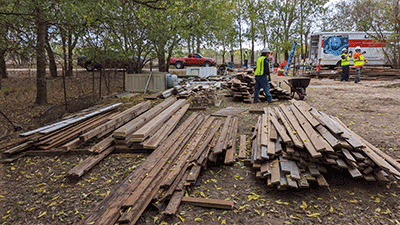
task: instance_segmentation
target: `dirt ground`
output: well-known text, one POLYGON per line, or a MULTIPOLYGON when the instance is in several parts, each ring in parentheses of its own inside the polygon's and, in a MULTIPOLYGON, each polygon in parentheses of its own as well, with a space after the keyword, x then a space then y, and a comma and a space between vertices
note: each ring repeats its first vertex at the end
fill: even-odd
MULTIPOLYGON (((148 207, 137 224, 400 224, 400 207, 399 203, 400 187, 396 182, 388 183, 368 183, 363 180, 353 180, 347 172, 332 170, 325 176, 331 187, 325 188, 313 186, 309 189, 280 191, 267 187, 266 182, 255 178, 254 170, 245 166, 242 161, 238 161, 233 166, 211 165, 202 174, 197 186, 187 192, 191 196, 233 200, 235 203, 234 210, 226 210, 210 209, 181 204, 176 216, 166 217, 157 209, 148 207)), ((146 154, 113 154, 101 162, 78 181, 73 183, 65 178, 65 174, 75 165, 88 156, 82 155, 69 155, 54 157, 26 157, 9 164, 0 165, 0 223, 5 224, 76 224, 120 182, 146 158, 146 154)), ((400 144, 399 130, 400 122, 400 88, 375 88, 365 86, 379 81, 363 81, 359 84, 329 80, 312 80, 307 90, 306 102, 317 109, 338 117, 354 131, 395 158, 400 158, 399 148, 400 144)), ((268 106, 268 103, 247 104, 235 102, 222 96, 225 91, 221 91, 222 104, 219 108, 213 106, 201 113, 208 114, 225 107, 232 106, 253 109, 261 109, 268 106)), ((250 135, 252 126, 256 123, 257 115, 244 112, 239 115, 239 134, 250 135)), ((278 77, 274 75, 272 80, 281 81, 287 77, 278 77)), ((271 104, 275 106, 286 101, 271 104)))

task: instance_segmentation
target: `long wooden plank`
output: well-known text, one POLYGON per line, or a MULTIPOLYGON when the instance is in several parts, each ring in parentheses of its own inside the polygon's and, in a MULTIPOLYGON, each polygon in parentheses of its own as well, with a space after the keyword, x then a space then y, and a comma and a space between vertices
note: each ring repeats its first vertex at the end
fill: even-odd
POLYGON ((272 161, 270 165, 271 165, 271 185, 280 183, 281 176, 280 174, 280 170, 279 161, 280 160, 276 159, 272 161))
POLYGON ((3 152, 5 154, 13 154, 21 152, 26 150, 31 147, 32 147, 34 142, 32 141, 28 141, 24 143, 23 143, 12 148, 8 149, 3 152))
POLYGON ((234 205, 234 202, 232 201, 221 200, 215 199, 196 198, 192 197, 188 197, 184 196, 181 201, 183 203, 191 204, 191 205, 209 208, 224 209, 233 209, 234 205))
POLYGON ((188 176, 187 179, 188 182, 195 182, 200 174, 201 170, 201 166, 197 165, 195 166, 193 166, 190 171, 188 176))
POLYGON ((336 148, 340 147, 341 145, 339 140, 322 125, 318 125, 316 128, 316 129, 319 133, 319 134, 323 136, 325 140, 329 143, 331 147, 336 148))
POLYGON ((238 158, 240 159, 244 159, 247 158, 246 153, 246 135, 240 135, 240 139, 239 152, 238 158))
POLYGON ((143 147, 147 149, 155 149, 173 130, 179 122, 189 108, 189 104, 187 104, 184 106, 177 112, 163 125, 161 129, 160 129, 151 137, 147 140, 142 143, 143 147))
POLYGON ((274 113, 271 112, 271 114, 270 118, 273 125, 277 131, 279 135, 283 141, 285 143, 289 143, 291 142, 291 138, 289 136, 286 132, 286 131, 278 121, 274 113))
POLYGON ((226 140, 228 135, 229 127, 230 129, 230 124, 232 120, 232 116, 228 116, 225 121, 217 142, 217 144, 213 150, 214 153, 217 154, 222 153, 224 147, 224 143, 226 140))
POLYGON ((318 153, 315 148, 309 140, 308 136, 306 134, 301 127, 297 120, 292 113, 293 112, 289 112, 283 104, 281 104, 280 107, 281 110, 289 121, 292 126, 297 134, 298 134, 305 147, 308 151, 310 153, 311 157, 315 158, 322 157, 322 155, 319 151, 318 153))
POLYGON ((69 171, 66 175, 70 178, 77 179, 92 168, 98 163, 110 154, 114 149, 114 147, 110 147, 104 151, 100 154, 99 155, 91 156, 87 158, 69 171))
POLYGON ((322 140, 317 137, 319 136, 316 132, 311 125, 301 113, 295 106, 291 105, 290 108, 293 113, 299 122, 299 124, 300 124, 312 143, 317 151, 324 151, 326 148, 323 142, 320 141, 322 140))
POLYGON ((81 144, 83 143, 80 138, 75 138, 75 139, 65 144, 61 147, 64 151, 69 151, 75 148, 81 144))
POLYGON ((174 97, 165 100, 161 103, 157 105, 150 109, 149 110, 133 120, 132 120, 119 128, 113 132, 113 137, 118 138, 124 139, 125 137, 134 132, 135 132, 146 123, 152 119, 156 116, 175 102, 178 100, 174 97))
POLYGON ((95 137, 101 138, 97 135, 100 133, 104 134, 112 131, 116 129, 126 123, 130 120, 149 109, 151 105, 150 101, 146 102, 140 103, 132 107, 132 108, 136 109, 129 112, 132 112, 130 113, 125 115, 109 121, 102 125, 86 133, 81 135, 80 137, 83 141, 87 141, 95 137))
POLYGON ((330 122, 336 125, 335 126, 343 132, 341 135, 342 137, 346 138, 346 140, 353 148, 357 149, 364 148, 365 146, 360 139, 356 138, 352 131, 351 131, 347 129, 339 123, 337 121, 334 117, 329 117, 331 116, 326 115, 327 120, 328 120, 332 121, 330 122))
POLYGON ((232 143, 231 147, 228 147, 228 149, 226 151, 224 163, 227 164, 231 164, 235 162, 236 160, 235 156, 236 154, 236 141, 238 129, 238 119, 236 116, 233 121, 232 130, 231 129, 232 135, 232 143))
POLYGON ((97 153, 100 153, 106 149, 114 143, 114 139, 110 134, 110 136, 106 138, 100 142, 90 148, 89 147, 89 151, 97 153))
POLYGON ((302 114, 309 122, 312 126, 312 127, 316 127, 321 124, 320 123, 314 116, 312 116, 308 109, 311 109, 311 107, 307 105, 308 104, 302 101, 297 101, 294 99, 291 100, 292 103, 302 114), (304 105, 306 104, 307 106, 304 105))
POLYGON ((267 146, 268 144, 268 139, 267 141, 268 135, 268 118, 267 114, 262 114, 261 123, 262 121, 261 128, 261 145, 263 146, 267 146))
POLYGON ((261 137, 262 139, 262 133, 264 129, 263 130, 262 116, 260 119, 260 123, 258 125, 257 132, 256 143, 257 143, 255 151, 256 155, 255 154, 255 159, 257 162, 261 162, 263 160, 262 155, 262 148, 261 141, 262 143, 261 137))
POLYGON ((171 215, 175 214, 178 209, 179 206, 183 197, 184 197, 185 191, 186 190, 181 190, 183 191, 178 191, 174 192, 174 193, 169 203, 164 211, 165 214, 167 215, 171 215))
POLYGON ((176 102, 169 107, 150 121, 144 126, 134 133, 133 132, 132 138, 145 138, 156 132, 163 124, 166 121, 176 112, 182 107, 186 105, 188 100, 182 99, 176 102))
POLYGON ((329 120, 323 114, 320 114, 323 112, 320 112, 314 108, 311 108, 310 113, 320 122, 324 125, 333 133, 337 135, 339 135, 343 133, 343 131, 341 130, 336 126, 329 120))
POLYGON ((278 116, 281 120, 283 122, 284 126, 286 129, 293 142, 294 146, 299 147, 297 148, 302 148, 304 147, 303 143, 302 143, 297 135, 297 134, 294 130, 294 129, 291 125, 288 120, 283 114, 279 108, 275 108, 276 111, 278 116))

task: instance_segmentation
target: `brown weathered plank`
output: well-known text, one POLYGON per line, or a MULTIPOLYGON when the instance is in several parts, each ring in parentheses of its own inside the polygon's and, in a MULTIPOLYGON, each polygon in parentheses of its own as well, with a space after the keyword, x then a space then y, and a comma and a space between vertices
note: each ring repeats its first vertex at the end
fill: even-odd
POLYGON ((195 182, 200 174, 201 170, 201 166, 197 165, 196 165, 192 167, 187 178, 187 181, 190 182, 195 182))
POLYGON ((170 134, 179 122, 189 108, 189 104, 186 104, 173 115, 172 116, 156 133, 147 140, 146 140, 142 143, 143 147, 143 148, 150 149, 154 149, 170 134))
POLYGON ((186 191, 184 190, 180 191, 175 191, 171 198, 170 202, 169 203, 164 211, 165 214, 167 215, 171 215, 175 214, 178 209, 179 206, 186 191))
POLYGON ((283 104, 281 104, 280 107, 281 110, 286 117, 287 118, 297 134, 298 134, 301 140, 308 151, 310 153, 311 157, 315 158, 322 157, 322 155, 319 151, 318 153, 315 148, 310 141, 307 135, 301 127, 297 120, 292 113, 293 112, 289 112, 283 104))
POLYGON ((187 104, 187 100, 183 99, 180 99, 169 107, 159 114, 153 119, 147 123, 141 128, 134 133, 132 134, 132 138, 142 138, 144 139, 153 134, 161 127, 162 127, 163 123, 168 120, 171 116, 181 108, 187 104))
POLYGON ((97 153, 100 153, 106 149, 114 143, 114 139, 110 134, 110 136, 106 138, 97 144, 90 148, 89 147, 89 151, 97 153))
POLYGON ((236 160, 235 156, 236 154, 236 140, 238 128, 238 119, 236 116, 233 120, 232 129, 231 128, 232 136, 232 143, 231 147, 228 147, 226 151, 224 163, 227 164, 231 164, 235 162, 236 160))
POLYGON ((243 159, 247 158, 246 153, 246 141, 247 143, 246 138, 247 140, 246 135, 240 135, 240 138, 239 153, 238 157, 239 159, 243 159))
POLYGON ((127 136, 138 130, 140 128, 146 123, 155 117, 178 100, 174 97, 172 97, 165 100, 161 103, 157 105, 150 109, 146 112, 134 119, 125 124, 113 132, 113 137, 123 139, 127 136))
POLYGON ((147 102, 140 103, 134 106, 129 109, 129 113, 125 113, 118 117, 114 118, 114 119, 107 122, 86 133, 81 135, 80 137, 83 141, 87 141, 97 136, 100 139, 99 134, 105 134, 112 131, 116 129, 135 117, 149 109, 151 105, 150 101, 145 101, 147 102))
POLYGON ((323 175, 319 175, 318 177, 317 175, 317 181, 319 186, 325 187, 329 187, 329 185, 323 175))
POLYGON ((332 132, 337 135, 339 135, 343 133, 343 131, 341 130, 332 123, 329 119, 325 118, 325 115, 327 114, 322 115, 319 111, 313 108, 310 111, 311 114, 324 125, 332 132))
POLYGON ((268 116, 266 114, 262 114, 261 121, 262 125, 258 127, 260 128, 261 126, 261 145, 263 146, 267 146, 268 144, 268 116))
POLYGON ((311 109, 311 107, 307 105, 308 104, 302 101, 297 101, 293 99, 291 101, 294 106, 298 109, 309 122, 312 126, 312 127, 316 127, 321 124, 320 123, 317 119, 315 119, 307 109, 311 109), (307 106, 304 105, 306 104, 307 106))
POLYGON ((278 121, 274 113, 270 112, 271 114, 270 118, 273 125, 284 143, 289 143, 291 142, 291 138, 289 136, 286 132, 286 131, 278 121))
POLYGON ((276 111, 278 116, 281 120, 282 121, 287 132, 291 138, 293 142, 294 146, 298 147, 299 148, 303 148, 304 146, 294 129, 291 125, 288 120, 284 115, 279 108, 275 108, 276 111))
POLYGON ((225 121, 224 124, 224 125, 220 133, 219 138, 215 147, 213 150, 214 153, 217 154, 222 153, 224 147, 228 134, 228 133, 232 119, 232 116, 228 116, 225 121))
POLYGON ((272 161, 270 165, 271 165, 271 182, 272 186, 274 184, 280 183, 280 177, 281 179, 280 170, 279 161, 280 160, 276 159, 272 161))
POLYGON ((311 125, 301 113, 295 106, 291 105, 290 108, 297 119, 305 132, 314 146, 317 151, 323 151, 327 148, 326 147, 322 141, 317 137, 319 136, 316 132, 311 125))
POLYGON ((73 179, 77 179, 83 175, 84 173, 88 171, 92 168, 98 163, 110 154, 114 149, 114 147, 109 147, 100 154, 99 155, 91 156, 87 158, 69 171, 67 174, 68 177, 73 179))
POLYGON ((216 199, 212 199, 198 198, 188 197, 184 196, 181 202, 197 206, 205 207, 209 208, 224 209, 233 209, 234 205, 234 202, 232 201, 220 200, 216 199))
POLYGON ((316 129, 319 133, 319 134, 323 136, 325 140, 329 143, 331 147, 336 148, 340 147, 340 143, 338 139, 331 134, 323 125, 318 125, 316 128, 316 129))

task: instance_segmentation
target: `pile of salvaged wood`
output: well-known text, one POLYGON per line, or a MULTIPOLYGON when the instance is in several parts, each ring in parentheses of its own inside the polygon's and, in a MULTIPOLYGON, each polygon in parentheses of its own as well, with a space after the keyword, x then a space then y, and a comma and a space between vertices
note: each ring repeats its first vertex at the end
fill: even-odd
POLYGON ((268 185, 275 186, 279 189, 292 188, 307 188, 313 181, 322 186, 329 186, 323 175, 334 169, 346 171, 354 178, 360 178, 370 181, 388 181, 400 178, 400 164, 395 160, 347 128, 338 118, 330 116, 311 107, 303 101, 293 101, 288 107, 282 104, 278 107, 265 109, 265 114, 259 117, 252 139, 251 163, 257 171, 256 176, 260 178, 266 178, 268 185))
POLYGON ((187 187, 194 184, 203 168, 205 168, 209 155, 216 158, 216 153, 223 153, 223 149, 226 148, 226 155, 230 157, 234 158, 234 151, 228 154, 229 148, 229 141, 231 141, 231 148, 235 150, 236 134, 233 129, 237 127, 237 118, 230 118, 226 120, 220 132, 223 122, 215 117, 205 116, 201 116, 196 113, 192 113, 177 129, 173 131, 169 137, 148 156, 146 160, 117 187, 97 206, 79 224, 135 224, 148 205, 153 201, 156 206, 165 205, 165 214, 175 214, 181 202, 185 202, 201 206, 231 209, 233 208, 233 202, 209 199, 184 197, 187 187))
POLYGON ((220 102, 218 99, 218 97, 217 92, 215 88, 208 88, 210 89, 200 91, 195 94, 190 100, 191 104, 195 106, 219 106, 220 102))
MULTIPOLYGON (((250 103, 254 92, 255 81, 255 77, 253 74, 245 73, 240 73, 234 78, 227 82, 227 87, 233 92, 226 97, 233 97, 234 101, 250 103)), ((274 99, 291 99, 290 94, 287 90, 285 90, 279 86, 276 82, 270 82, 270 93, 274 99)), ((261 93, 260 100, 266 100, 261 93)))
POLYGON ((147 104, 142 104, 134 107, 121 113, 118 112, 118 108, 122 105, 121 103, 115 104, 101 109, 95 108, 91 111, 87 112, 83 112, 65 119, 59 122, 20 134, 22 138, 15 142, 9 143, 2 147, 2 154, 5 161, 12 161, 21 156, 33 154, 36 152, 50 152, 57 148, 61 151, 67 151, 88 140, 95 137, 101 138, 109 132, 112 125, 114 126, 127 121, 133 117, 136 111, 142 110, 144 106, 150 107, 150 102, 147 104), (107 124, 108 126, 102 130, 98 128, 103 127, 107 124))
MULTIPOLYGON (((400 79, 400 69, 393 69, 389 67, 382 67, 364 66, 361 75, 361 80, 389 80, 400 79)), ((310 73, 306 75, 310 77, 322 78, 337 79, 341 79, 342 71, 341 67, 338 67, 334 72, 328 71, 320 73, 310 73)), ((354 80, 356 76, 356 71, 355 67, 351 66, 350 69, 350 80, 354 80)))

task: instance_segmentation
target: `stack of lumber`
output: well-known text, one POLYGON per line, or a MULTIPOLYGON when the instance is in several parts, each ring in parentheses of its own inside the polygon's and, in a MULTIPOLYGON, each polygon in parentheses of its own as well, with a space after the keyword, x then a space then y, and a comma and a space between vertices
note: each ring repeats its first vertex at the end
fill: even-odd
POLYGON ((270 92, 272 96, 273 99, 287 100, 291 99, 291 96, 289 91, 280 87, 275 81, 272 81, 268 84, 270 84, 270 92))
MULTIPOLYGON (((234 101, 250 103, 254 92, 255 81, 255 77, 253 74, 245 73, 240 73, 234 77, 234 78, 227 82, 227 87, 233 92, 230 94, 225 97, 233 97, 234 101)), ((286 90, 281 88, 276 82, 269 82, 270 86, 270 93, 274 99, 281 99, 285 100, 287 99, 291 99, 290 92, 286 90)), ((266 100, 265 96, 261 95, 259 100, 266 100)), ((260 93, 263 94, 263 92, 260 93)))
POLYGON ((260 178, 266 178, 269 186, 275 186, 279 189, 294 188, 307 188, 313 181, 321 186, 329 186, 323 174, 327 173, 332 170, 344 170, 354 178, 364 179, 368 181, 388 181, 400 178, 400 164, 392 158, 347 128, 338 118, 330 116, 311 107, 304 102, 292 100, 292 104, 286 107, 282 104, 278 107, 265 109, 266 114, 259 116, 252 139, 251 163, 257 171, 256 176, 260 178))
POLYGON ((186 112, 189 107, 187 100, 183 99, 178 100, 174 97, 168 99, 146 112, 114 131, 112 135, 116 143, 116 149, 154 149, 169 135, 186 112))
POLYGON ((251 101, 254 86, 255 85, 251 86, 247 83, 245 83, 236 78, 233 78, 228 85, 230 88, 230 89, 232 92, 231 96, 232 96, 234 101, 245 102, 250 103, 251 101))
POLYGON ((135 224, 148 205, 155 199, 168 205, 165 210, 165 214, 174 214, 179 206, 180 202, 185 202, 208 206, 217 206, 223 208, 232 208, 234 203, 219 200, 190 198, 184 197, 187 186, 195 182, 206 162, 208 155, 211 150, 210 145, 213 141, 216 134, 222 125, 222 121, 212 117, 200 116, 193 112, 168 138, 149 155, 145 161, 118 186, 97 206, 79 223, 82 224, 135 224))
MULTIPOLYGON (((361 80, 389 80, 400 79, 400 69, 393 69, 389 67, 382 67, 364 66, 364 67, 361 74, 361 80)), ((306 76, 312 77, 321 78, 338 79, 341 79, 342 71, 341 67, 337 67, 335 73, 330 72, 318 73, 310 73, 306 76)), ((350 69, 350 80, 354 80, 354 79, 356 75, 356 71, 355 67, 351 66, 350 69)))
MULTIPOLYGON (((122 105, 119 103, 104 108, 98 109, 83 115, 82 114, 62 120, 62 121, 45 126, 19 135, 23 138, 18 142, 11 143, 3 147, 3 157, 9 158, 18 153, 25 152, 28 150, 45 150, 49 151, 60 146, 70 143, 75 145, 80 142, 79 136, 83 133, 88 133, 106 124, 110 121, 118 120, 119 121, 126 117, 128 113, 118 113, 117 109, 122 105)), ((145 107, 146 103, 138 107, 134 107, 127 111, 132 113, 139 108, 145 107)), ((68 147, 66 150, 70 150, 68 147)), ((22 154, 18 156, 24 155, 22 154)))
POLYGON ((217 92, 215 88, 208 88, 210 89, 203 90, 198 92, 192 97, 190 101, 191 101, 192 105, 197 106, 207 106, 211 105, 212 106, 216 106, 219 104, 217 92))

